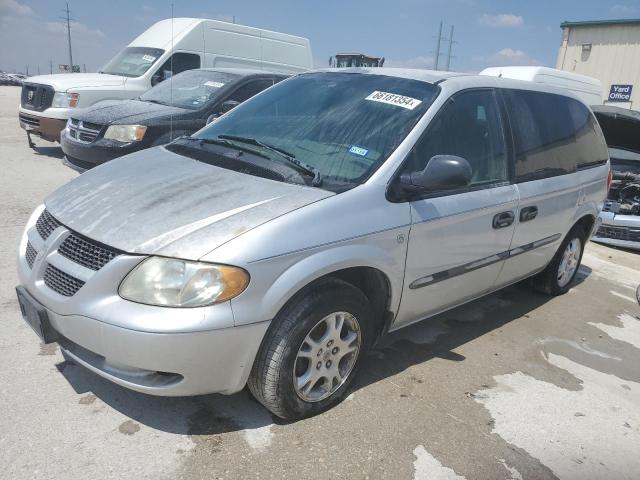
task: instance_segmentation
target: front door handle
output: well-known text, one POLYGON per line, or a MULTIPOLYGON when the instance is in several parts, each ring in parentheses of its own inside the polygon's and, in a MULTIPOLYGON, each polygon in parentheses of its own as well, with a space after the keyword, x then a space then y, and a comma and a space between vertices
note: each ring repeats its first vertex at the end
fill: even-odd
POLYGON ((537 206, 530 206, 523 208, 520 212, 520 222, 524 222, 532 220, 537 217, 538 211, 538 210, 537 206))
POLYGON ((492 225, 494 229, 498 229, 507 227, 514 223, 515 215, 513 211, 507 211, 494 215, 492 225))

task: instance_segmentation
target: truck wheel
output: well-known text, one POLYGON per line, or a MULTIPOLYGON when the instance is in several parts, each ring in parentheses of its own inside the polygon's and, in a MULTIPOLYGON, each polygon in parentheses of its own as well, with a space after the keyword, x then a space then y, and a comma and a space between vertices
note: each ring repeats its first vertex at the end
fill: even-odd
POLYGON ((372 341, 372 323, 373 315, 367 298, 362 291, 347 282, 331 278, 303 291, 279 313, 270 326, 257 355, 247 384, 253 396, 277 417, 292 420, 315 415, 333 406, 344 397, 372 341))
POLYGON ((575 226, 567 235, 553 258, 547 267, 533 279, 533 285, 535 289, 543 293, 555 296, 564 294, 569 290, 574 279, 579 269, 583 253, 586 240, 586 234, 579 226, 575 226))

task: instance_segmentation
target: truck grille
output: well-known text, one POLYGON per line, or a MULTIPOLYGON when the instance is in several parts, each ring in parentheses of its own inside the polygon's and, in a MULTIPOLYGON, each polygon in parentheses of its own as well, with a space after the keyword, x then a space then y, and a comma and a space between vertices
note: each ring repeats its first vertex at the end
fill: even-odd
MULTIPOLYGON (((94 241, 75 232, 71 231, 59 246, 57 251, 59 255, 68 259, 75 263, 95 271, 99 270, 112 260, 123 252, 113 248, 94 241)), ((48 263, 44 275, 44 282, 47 287, 61 295, 71 297, 83 286, 85 282, 48 263)), ((41 237, 46 240, 54 229, 62 225, 45 209, 36 222, 36 229, 41 237)), ((29 241, 25 253, 25 259, 32 269, 37 253, 29 241)))
POLYGON ((24 83, 22 88, 21 97, 21 106, 27 109, 37 111, 43 111, 51 106, 55 92, 52 86, 28 83, 24 83))
POLYGON ((640 228, 621 227, 617 227, 606 225, 602 225, 598 230, 596 234, 597 237, 621 240, 630 241, 635 241, 640 242, 640 228))
POLYGON ((122 252, 110 247, 101 245, 94 241, 75 233, 73 233, 64 240, 58 250, 59 254, 79 264, 96 271, 101 269, 105 265, 122 252))
POLYGON ((33 268, 33 266, 37 253, 30 242, 27 242, 26 250, 25 255, 26 261, 30 268, 33 268))
POLYGON ((38 219, 36 223, 36 228, 39 234, 43 240, 47 239, 53 231, 61 225, 47 210, 44 210, 38 219))
POLYGON ((84 284, 84 282, 66 273, 50 264, 48 264, 44 274, 44 283, 52 290, 61 295, 69 297, 73 296, 84 284))
POLYGON ((98 124, 91 123, 76 119, 71 119, 68 126, 69 137, 81 143, 90 143, 96 139, 100 133, 102 126, 98 124))

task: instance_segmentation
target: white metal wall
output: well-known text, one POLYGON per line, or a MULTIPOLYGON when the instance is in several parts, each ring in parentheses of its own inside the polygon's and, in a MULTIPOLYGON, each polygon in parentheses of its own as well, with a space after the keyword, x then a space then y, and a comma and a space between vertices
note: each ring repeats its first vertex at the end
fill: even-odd
POLYGON ((557 60, 556 68, 597 78, 602 82, 603 92, 603 99, 607 99, 612 84, 633 85, 631 104, 619 103, 612 103, 612 105, 640 110, 640 24, 621 24, 619 25, 572 26, 563 28, 563 37, 557 60), (591 45, 590 51, 582 45, 591 45))

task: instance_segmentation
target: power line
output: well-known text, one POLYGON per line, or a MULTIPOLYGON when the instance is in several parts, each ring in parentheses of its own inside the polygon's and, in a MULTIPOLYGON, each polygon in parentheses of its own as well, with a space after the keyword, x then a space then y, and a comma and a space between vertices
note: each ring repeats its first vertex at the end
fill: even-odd
POLYGON ((448 71, 450 70, 451 58, 453 58, 452 55, 452 49, 453 43, 458 43, 453 40, 454 27, 455 26, 451 25, 450 36, 448 42, 448 52, 447 57, 446 66, 445 70, 448 71))
POLYGON ((440 49, 441 45, 442 35, 443 22, 441 21, 440 20, 439 29, 439 30, 437 38, 437 43, 435 55, 434 66, 434 70, 438 70, 439 59, 440 55, 440 49))
POLYGON ((71 32, 71 28, 70 23, 73 19, 70 16, 70 11, 68 1, 66 4, 66 9, 63 11, 66 15, 66 17, 61 17, 62 20, 66 20, 67 26, 68 41, 69 59, 69 69, 73 74, 73 59, 72 55, 71 32))

